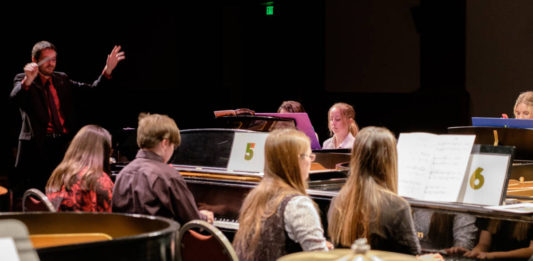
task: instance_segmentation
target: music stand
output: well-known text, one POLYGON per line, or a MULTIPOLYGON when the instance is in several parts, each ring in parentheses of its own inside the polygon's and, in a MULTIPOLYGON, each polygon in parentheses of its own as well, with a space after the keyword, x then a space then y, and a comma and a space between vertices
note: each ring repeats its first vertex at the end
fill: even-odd
POLYGON ((448 127, 448 134, 472 134, 477 135, 473 144, 483 144, 494 145, 497 136, 497 145, 510 146, 515 146, 514 160, 533 160, 533 130, 518 128, 492 127, 468 126, 458 126, 456 127, 448 127))
POLYGON ((494 127, 517 128, 522 128, 533 129, 533 120, 529 119, 524 119, 504 118, 482 117, 472 117, 472 126, 483 127, 494 127))
POLYGON ((257 113, 254 115, 261 116, 270 116, 282 118, 287 118, 294 119, 296 123, 296 128, 304 133, 310 138, 311 142, 311 148, 314 150, 321 149, 321 146, 318 140, 317 136, 311 123, 307 113, 303 112, 304 113, 257 113))

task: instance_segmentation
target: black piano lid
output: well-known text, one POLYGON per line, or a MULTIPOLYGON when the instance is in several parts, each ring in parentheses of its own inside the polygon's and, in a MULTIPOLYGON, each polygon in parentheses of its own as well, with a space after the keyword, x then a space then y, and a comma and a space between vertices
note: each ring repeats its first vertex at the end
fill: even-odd
POLYGON ((229 160, 235 132, 240 131, 242 132, 246 130, 220 129, 189 129, 181 131, 181 143, 175 151, 170 161, 170 163, 177 165, 206 167, 221 168, 226 168, 229 160))
POLYGON ((458 126, 456 127, 448 127, 448 134, 472 134, 476 135, 474 143, 477 144, 484 144, 493 145, 495 141, 494 131, 496 131, 498 136, 498 145, 509 146, 515 146, 514 160, 533 160, 533 130, 529 129, 515 128, 493 127, 463 126, 458 126))
POLYGON ((176 150, 169 163, 179 170, 192 172, 213 173, 222 173, 226 174, 262 177, 263 175, 262 171, 251 170, 247 169, 232 170, 228 169, 230 161, 234 139, 236 133, 256 133, 261 136, 265 135, 264 133, 255 131, 238 129, 208 128, 203 129, 189 129, 181 131, 181 143, 176 150))

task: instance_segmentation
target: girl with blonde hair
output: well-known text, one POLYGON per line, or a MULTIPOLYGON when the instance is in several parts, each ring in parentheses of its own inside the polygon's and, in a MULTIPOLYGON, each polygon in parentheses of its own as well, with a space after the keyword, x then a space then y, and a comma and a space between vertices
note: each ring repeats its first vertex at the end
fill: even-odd
POLYGON ((111 212, 111 203, 113 183, 107 173, 110 173, 111 140, 111 136, 107 130, 97 125, 85 125, 74 137, 69 146, 61 163, 56 167, 48 181, 46 187, 46 194, 53 204, 61 211, 111 212))
POLYGON ((520 94, 515 103, 514 110, 514 112, 515 118, 520 119, 533 119, 533 91, 528 91, 520 94))
POLYGON ((279 129, 271 132, 265 141, 265 158, 264 177, 257 187, 252 190, 244 200, 239 217, 239 229, 235 236, 233 244, 240 260, 274 260, 284 255, 297 251, 328 250, 327 244, 316 206, 306 193, 306 181, 308 177, 311 163, 315 157, 311 152, 309 139, 303 132, 293 129, 279 129))
POLYGON ((323 149, 351 149, 355 138, 359 130, 357 123, 355 121, 355 111, 353 107, 347 103, 339 102, 330 107, 328 114, 328 127, 330 132, 331 138, 324 141, 323 145, 323 149))
POLYGON ((328 233, 333 244, 337 246, 350 247, 357 238, 366 238, 373 249, 414 254, 419 254, 421 250, 419 242, 416 235, 410 207, 407 201, 397 195, 397 185, 398 181, 396 139, 388 129, 379 127, 366 127, 359 132, 353 146, 350 164, 350 175, 346 183, 331 203, 328 215, 328 233))

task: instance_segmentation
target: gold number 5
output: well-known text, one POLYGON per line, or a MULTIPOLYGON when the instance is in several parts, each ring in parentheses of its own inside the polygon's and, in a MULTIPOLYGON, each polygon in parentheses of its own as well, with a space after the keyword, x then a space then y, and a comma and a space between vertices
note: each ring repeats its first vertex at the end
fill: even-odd
POLYGON ((246 151, 244 157, 245 160, 251 160, 253 157, 254 153, 253 148, 255 147, 255 143, 247 143, 246 151))

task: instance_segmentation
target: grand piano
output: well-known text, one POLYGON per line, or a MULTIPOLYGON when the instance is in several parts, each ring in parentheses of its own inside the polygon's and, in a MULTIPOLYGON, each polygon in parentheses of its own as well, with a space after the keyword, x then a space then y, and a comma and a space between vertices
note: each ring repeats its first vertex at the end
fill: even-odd
MULTIPOLYGON (((253 152, 256 157, 261 156, 261 143, 265 138, 268 132, 277 126, 297 126, 296 122, 288 118, 282 118, 265 115, 247 115, 243 117, 234 117, 230 116, 217 118, 217 128, 205 129, 194 129, 182 130, 182 143, 178 148, 170 162, 184 177, 200 208, 212 210, 215 215, 215 225, 221 229, 231 241, 238 227, 237 219, 240 207, 247 193, 261 181, 263 161, 246 163, 247 143, 256 143, 253 152)), ((319 207, 324 228, 327 228, 327 214, 330 203, 347 179, 350 150, 327 150, 313 149, 317 157, 311 169, 307 192, 319 207)), ((516 213, 486 208, 480 205, 451 202, 430 202, 407 198, 413 209, 429 210, 445 214, 453 215, 458 213, 472 215, 479 219, 498 220, 504 220, 512 222, 533 223, 533 215, 516 213)), ((474 131, 455 128, 449 128, 449 134, 475 134, 480 136, 476 138, 476 144, 494 144, 494 140, 484 140, 484 136, 474 131)), ((525 160, 533 160, 533 154, 523 154, 524 143, 514 144, 518 148, 514 159, 520 159, 522 165, 525 160)), ((527 201, 529 197, 513 197, 512 193, 508 193, 507 199, 527 201)), ((518 175, 513 165, 512 180, 518 175)), ((528 169, 521 165, 524 173, 532 173, 528 169)), ((506 139, 500 135, 500 142, 506 139)), ((531 134, 533 130, 528 130, 527 134, 531 134)), ((531 180, 529 175, 526 181, 531 180)), ((120 167, 120 162, 116 166, 120 167)))
MULTIPOLYGON (((278 128, 298 128, 304 132, 310 137, 313 151, 317 156, 311 167, 307 192, 320 208, 323 225, 327 228, 327 220, 326 215, 331 199, 346 181, 350 151, 345 149, 339 150, 319 150, 320 146, 306 113, 282 114, 262 114, 248 113, 235 116, 233 112, 228 116, 216 117, 213 123, 214 128, 194 129, 181 130, 181 144, 176 150, 169 163, 178 170, 185 179, 196 200, 199 207, 213 211, 215 215, 215 225, 223 231, 230 240, 238 228, 238 219, 240 207, 247 193, 259 183, 263 175, 263 144, 269 131, 278 128), (254 156, 252 160, 244 160, 245 155, 249 155, 245 146, 252 141, 256 144, 252 152, 254 156)), ((116 164, 112 164, 113 177, 117 175, 121 168, 134 158, 137 149, 135 145, 135 129, 126 128, 114 135, 116 164)))
MULTIPOLYGON (((238 226, 237 221, 241 205, 247 193, 259 183, 263 175, 263 158, 264 142, 268 133, 255 131, 236 129, 216 129, 190 129, 181 131, 182 141, 170 162, 184 177, 200 208, 213 211, 215 215, 215 225, 224 231, 227 236, 231 239, 238 226), (254 143, 253 158, 246 160, 246 155, 251 152, 245 149, 249 143, 254 143)), ((318 205, 321 211, 322 221, 326 225, 326 215, 331 199, 347 180, 347 164, 350 156, 349 151, 325 151, 315 150, 317 157, 311 168, 307 191, 310 196, 318 205)))

